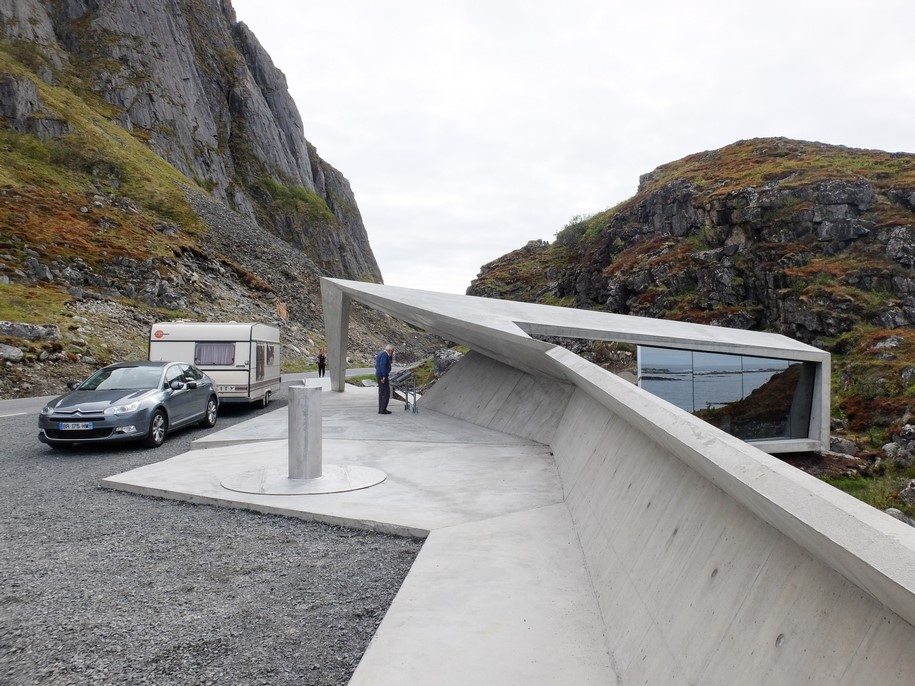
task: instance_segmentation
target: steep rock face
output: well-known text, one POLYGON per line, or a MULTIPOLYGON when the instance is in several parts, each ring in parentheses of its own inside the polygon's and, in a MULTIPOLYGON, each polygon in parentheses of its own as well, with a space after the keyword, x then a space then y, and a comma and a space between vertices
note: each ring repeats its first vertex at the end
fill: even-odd
POLYGON ((696 155, 663 166, 642 177, 637 195, 616 207, 589 218, 578 218, 558 233, 553 244, 531 243, 484 266, 467 293, 778 332, 832 351, 838 382, 833 390, 837 405, 856 430, 906 422, 915 404, 915 155, 862 150, 782 139, 755 139, 696 155))
MULTIPOLYGON (((38 45, 33 63, 35 73, 49 84, 74 75, 113 107, 111 114, 124 128, 145 139, 153 150, 190 178, 227 203, 309 253, 326 273, 358 279, 382 280, 351 190, 343 176, 320 158, 304 137, 301 118, 281 73, 247 27, 237 21, 229 0, 165 0, 153 3, 136 0, 117 0, 101 3, 90 0, 17 0, 0 8, 0 34, 9 41, 38 45)), ((56 136, 68 129, 64 111, 45 116, 47 121, 62 120, 47 133, 56 136)), ((27 101, 30 94, 19 78, 18 99, 27 101)), ((30 109, 44 113, 44 107, 36 101, 30 109)))
MULTIPOLYGON (((550 298, 579 306, 654 317, 668 317, 779 331, 808 342, 845 333, 862 321, 881 327, 915 326, 912 268, 915 264, 915 155, 891 154, 782 140, 747 141, 668 165, 642 177, 637 195, 613 210, 567 226, 552 245, 534 246, 537 259, 550 267, 521 292, 526 299, 550 298), (758 174, 763 183, 743 185, 738 175, 758 174), (852 156, 859 170, 842 171, 852 156), (737 158, 745 165, 740 171, 729 169, 737 158), (700 161, 706 176, 695 175, 700 161)), ((514 253, 484 267, 468 293, 499 295, 504 265, 521 253, 514 253)))
MULTIPOLYGON (((0 318, 12 324, 0 330, 0 398, 50 394, 63 390, 63 381, 84 378, 101 364, 145 357, 149 324, 163 319, 248 320, 274 324, 282 330, 284 371, 303 369, 325 345, 318 278, 324 275, 381 281, 349 182, 303 137, 302 122, 281 74, 246 26, 237 23, 228 0, 7 0, 0 3, 0 318), (55 332, 49 339, 32 335, 37 330, 55 332)), ((368 363, 386 342, 396 343, 401 361, 411 362, 441 346, 441 342, 386 315, 355 306, 349 332, 350 364, 368 363)))

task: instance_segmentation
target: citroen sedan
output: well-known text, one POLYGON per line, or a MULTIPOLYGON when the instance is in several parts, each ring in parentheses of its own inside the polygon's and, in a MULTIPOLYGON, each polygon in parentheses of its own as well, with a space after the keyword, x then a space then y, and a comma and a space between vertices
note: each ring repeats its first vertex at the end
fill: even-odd
POLYGON ((39 440, 55 449, 81 443, 100 443, 137 440, 149 447, 157 447, 162 444, 168 432, 194 423, 213 428, 217 419, 219 401, 211 379, 194 365, 182 362, 143 361, 114 364, 103 368, 81 383, 71 385, 72 391, 49 402, 41 411, 39 417, 39 440))

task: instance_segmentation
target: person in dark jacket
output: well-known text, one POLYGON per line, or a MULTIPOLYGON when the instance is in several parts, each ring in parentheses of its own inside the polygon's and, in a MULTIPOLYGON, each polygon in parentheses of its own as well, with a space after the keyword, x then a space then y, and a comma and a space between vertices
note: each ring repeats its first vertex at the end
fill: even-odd
POLYGON ((321 349, 317 357, 318 374, 319 378, 325 376, 325 372, 327 359, 324 349, 321 349))
POLYGON ((379 414, 391 414, 387 407, 390 397, 390 375, 394 353, 394 349, 392 345, 388 344, 384 350, 378 353, 375 362, 375 373, 379 391, 379 414))

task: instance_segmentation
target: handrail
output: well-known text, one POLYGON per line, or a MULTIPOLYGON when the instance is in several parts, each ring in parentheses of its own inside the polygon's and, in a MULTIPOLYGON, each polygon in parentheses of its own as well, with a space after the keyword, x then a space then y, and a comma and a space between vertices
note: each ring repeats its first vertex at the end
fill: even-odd
POLYGON ((411 370, 404 370, 392 376, 391 383, 394 390, 401 387, 405 400, 404 411, 409 411, 412 409, 412 413, 418 413, 418 397, 416 387, 416 374, 411 370))

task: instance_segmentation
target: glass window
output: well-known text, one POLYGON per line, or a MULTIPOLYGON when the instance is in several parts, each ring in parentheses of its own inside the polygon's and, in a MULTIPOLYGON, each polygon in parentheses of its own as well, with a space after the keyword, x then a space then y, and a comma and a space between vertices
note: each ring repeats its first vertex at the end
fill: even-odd
POLYGON ((648 391, 703 419, 729 433, 745 440, 757 440, 777 438, 804 438, 808 436, 815 371, 815 363, 788 360, 658 348, 639 346, 639 385, 648 391))
POLYGON ((648 391, 668 401, 689 412, 694 410, 692 378, 692 351, 668 349, 640 347, 638 356, 639 372, 639 385, 648 391))
POLYGON ((165 377, 165 385, 170 385, 173 381, 177 381, 181 383, 185 383, 184 374, 181 365, 172 365, 167 369, 165 377))
POLYGON ((200 370, 193 366, 188 365, 185 371, 185 375, 188 380, 193 381, 198 381, 203 378, 203 374, 200 370))
POLYGON ((198 370, 190 365, 181 365, 182 371, 182 377, 185 382, 194 382, 202 378, 198 370))
POLYGON ((194 363, 200 365, 208 366, 217 365, 234 365, 235 361, 235 344, 230 342, 197 342, 195 348, 195 354, 194 363))
POLYGON ((160 367, 120 367, 116 368, 104 368, 85 381, 79 388, 83 390, 118 390, 151 389, 158 387, 161 371, 160 367))
POLYGON ((275 365, 276 363, 276 345, 268 345, 266 351, 266 362, 268 366, 275 365))
POLYGON ((262 380, 265 375, 265 350, 266 346, 263 342, 256 345, 256 380, 262 380))

